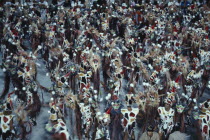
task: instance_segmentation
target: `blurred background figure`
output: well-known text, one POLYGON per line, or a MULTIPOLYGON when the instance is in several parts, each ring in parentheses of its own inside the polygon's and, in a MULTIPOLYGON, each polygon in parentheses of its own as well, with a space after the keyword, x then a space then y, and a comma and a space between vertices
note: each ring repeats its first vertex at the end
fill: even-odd
POLYGON ((173 131, 172 132, 169 136, 169 140, 185 140, 190 139, 189 135, 188 137, 187 134, 180 132, 181 127, 180 124, 176 124, 174 127, 173 131))
POLYGON ((140 140, 159 140, 160 138, 159 139, 159 134, 156 132, 154 132, 154 126, 150 125, 147 127, 147 131, 143 133, 141 137, 140 136, 140 140))

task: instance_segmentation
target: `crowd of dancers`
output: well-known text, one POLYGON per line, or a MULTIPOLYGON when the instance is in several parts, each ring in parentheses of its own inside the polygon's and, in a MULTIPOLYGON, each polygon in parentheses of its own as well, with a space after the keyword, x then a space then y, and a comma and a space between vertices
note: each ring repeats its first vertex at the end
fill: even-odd
POLYGON ((177 138, 186 140, 188 134, 190 139, 203 140, 208 140, 210 131, 210 101, 209 97, 210 79, 210 1, 164 1, 144 2, 136 0, 132 1, 110 1, 100 0, 92 2, 87 0, 81 1, 70 1, 58 2, 53 0, 52 3, 45 2, 1 2, 0 13, 0 39, 2 63, 1 68, 4 73, 4 87, 0 96, 1 101, 0 124, 0 134, 3 140, 10 139, 29 139, 34 126, 39 125, 36 119, 39 115, 42 107, 49 107, 49 120, 45 126, 46 134, 50 139, 61 140, 79 139, 100 140, 145 140, 150 139, 154 140, 165 139, 173 140, 177 138), (51 81, 51 87, 42 86, 37 79, 37 73, 40 68, 48 69, 46 75, 51 81), (43 103, 39 90, 44 90, 51 98, 48 104, 43 103), (75 125, 66 125, 66 118, 74 120, 75 125), (69 129, 74 128, 76 137, 70 135, 69 129), (74 113, 73 118, 69 110, 74 113))

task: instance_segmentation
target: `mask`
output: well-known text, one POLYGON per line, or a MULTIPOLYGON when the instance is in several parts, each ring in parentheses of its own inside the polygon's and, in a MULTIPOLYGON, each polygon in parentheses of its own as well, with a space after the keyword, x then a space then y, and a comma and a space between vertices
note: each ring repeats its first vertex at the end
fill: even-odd
POLYGON ((178 113, 182 113, 185 107, 181 105, 176 105, 177 111, 178 113))
POLYGON ((200 119, 199 118, 199 113, 198 112, 194 112, 193 114, 193 118, 196 120, 200 119))

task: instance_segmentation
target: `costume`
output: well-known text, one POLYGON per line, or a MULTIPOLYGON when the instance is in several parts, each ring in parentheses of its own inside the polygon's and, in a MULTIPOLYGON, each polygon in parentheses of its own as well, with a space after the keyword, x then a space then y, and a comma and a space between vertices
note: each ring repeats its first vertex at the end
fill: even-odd
POLYGON ((134 130, 135 125, 136 121, 136 117, 139 111, 139 109, 137 108, 131 108, 131 110, 125 109, 121 109, 121 113, 123 114, 122 125, 124 129, 124 133, 126 130, 130 136, 134 130))
MULTIPOLYGON (((169 134, 172 130, 174 125, 174 120, 175 110, 171 108, 167 111, 165 107, 158 107, 158 111, 161 121, 159 127, 161 133, 162 131, 165 135, 165 136, 169 134)), ((170 103, 171 105, 172 101, 171 99, 167 99, 166 98, 165 103, 170 103)))
POLYGON ((210 101, 208 98, 208 100, 202 103, 200 107, 201 109, 202 114, 200 114, 199 119, 200 121, 201 119, 201 127, 200 125, 202 133, 202 134, 206 140, 209 139, 210 129, 210 110, 209 112, 210 108, 210 101))
POLYGON ((2 132, 2 136, 3 140, 7 140, 5 139, 10 138, 15 134, 15 132, 13 128, 13 119, 15 115, 12 114, 10 103, 5 103, 4 106, 4 111, 2 112, 0 112, 0 117, 1 121, 0 126, 2 132))
POLYGON ((165 132, 165 134, 169 133, 172 129, 174 124, 173 120, 174 114, 175 113, 173 109, 169 108, 171 109, 168 111, 165 110, 165 107, 159 107, 158 110, 161 120, 162 121, 160 125, 160 129, 165 132))

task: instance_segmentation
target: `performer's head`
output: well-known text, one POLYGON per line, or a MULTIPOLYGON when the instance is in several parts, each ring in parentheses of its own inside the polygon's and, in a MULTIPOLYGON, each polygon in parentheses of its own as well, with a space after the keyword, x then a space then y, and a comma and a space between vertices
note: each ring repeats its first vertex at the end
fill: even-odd
POLYGON ((166 97, 164 102, 165 104, 165 109, 168 110, 171 108, 172 104, 173 103, 171 98, 166 97))
POLYGON ((151 125, 150 124, 147 128, 147 135, 151 137, 152 137, 154 129, 155 128, 151 125))

